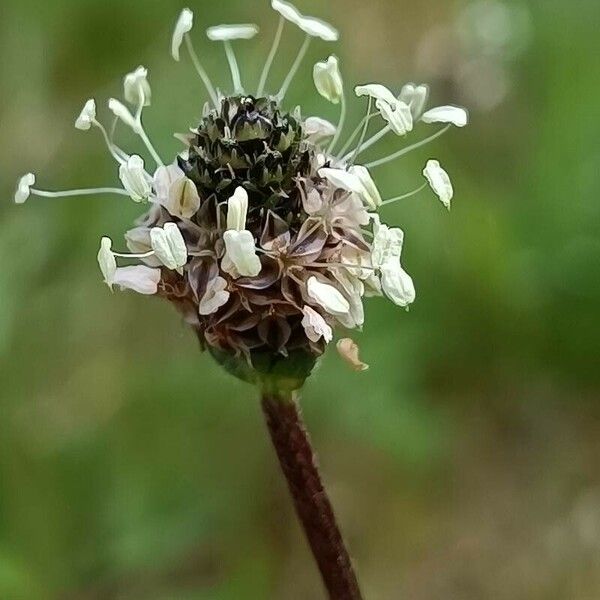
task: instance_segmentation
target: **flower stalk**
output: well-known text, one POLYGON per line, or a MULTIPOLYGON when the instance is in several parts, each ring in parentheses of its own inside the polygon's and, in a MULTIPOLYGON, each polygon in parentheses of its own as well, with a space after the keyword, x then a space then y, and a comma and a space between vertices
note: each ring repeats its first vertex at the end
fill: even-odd
POLYGON ((268 430, 294 503, 296 511, 319 569, 330 600, 361 600, 362 596, 352 562, 335 517, 332 506, 324 487, 318 468, 317 459, 301 415, 297 393, 272 392, 262 394, 262 406, 268 430))

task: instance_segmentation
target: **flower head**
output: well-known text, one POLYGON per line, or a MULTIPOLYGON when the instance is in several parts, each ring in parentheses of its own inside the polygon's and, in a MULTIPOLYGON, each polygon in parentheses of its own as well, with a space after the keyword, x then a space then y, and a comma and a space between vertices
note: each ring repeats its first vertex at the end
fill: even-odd
MULTIPOLYGON (((152 101, 147 70, 141 66, 124 78, 123 100, 109 99, 109 110, 138 136, 157 166, 151 170, 140 155, 125 152, 97 119, 95 100, 88 100, 76 122, 77 129, 101 128, 111 156, 116 160, 121 187, 55 192, 32 189, 36 177, 30 173, 20 179, 14 201, 24 203, 31 194, 48 197, 112 193, 145 204, 145 214, 124 234, 129 253, 114 252, 111 238, 103 237, 97 259, 106 285, 164 298, 176 307, 202 343, 222 364, 239 372, 243 363, 243 378, 263 384, 275 377, 290 390, 300 386, 340 328, 360 329, 365 322, 365 297, 385 296, 400 307, 408 307, 416 298, 415 284, 403 267, 404 231, 381 222, 379 211, 387 204, 413 195, 428 186, 384 200, 375 179, 374 168, 423 145, 422 141, 367 164, 361 160, 362 152, 390 132, 404 136, 423 124, 446 124, 432 138, 453 126, 463 127, 469 119, 466 110, 448 105, 426 110, 428 87, 406 83, 398 96, 382 83, 356 86, 356 96, 368 98, 367 115, 341 151, 337 148, 344 130, 346 105, 338 61, 334 55, 314 66, 313 77, 317 92, 328 101, 340 105, 341 120, 335 124, 317 116, 305 117, 300 107, 290 111, 285 105, 285 95, 313 37, 332 42, 338 39, 338 30, 318 19, 302 15, 290 2, 272 0, 272 6, 282 17, 275 43, 267 59, 257 95, 245 91, 231 40, 253 38, 259 31, 255 24, 221 25, 207 29, 209 39, 224 42, 234 92, 218 93, 194 49, 190 34, 194 17, 188 8, 181 12, 172 37, 171 54, 178 61, 184 39, 195 69, 207 89, 209 101, 188 134, 180 137, 186 145, 184 152, 164 163, 142 125, 142 109, 152 101), (278 93, 263 94, 285 21, 291 22, 307 34, 303 44, 278 93), (378 113, 383 120, 382 129, 367 139, 370 119, 378 113), (121 258, 139 263, 119 266, 121 258)), ((436 160, 429 160, 423 173, 433 191, 448 208, 454 192, 449 177, 436 160)), ((340 339, 337 350, 356 371, 367 369, 352 339, 340 339)))

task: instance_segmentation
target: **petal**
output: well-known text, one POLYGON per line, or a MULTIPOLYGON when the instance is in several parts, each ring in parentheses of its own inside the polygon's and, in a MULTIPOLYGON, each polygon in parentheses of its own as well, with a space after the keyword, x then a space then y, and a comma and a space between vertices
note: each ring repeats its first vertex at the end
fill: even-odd
POLYGON ((195 183, 186 177, 183 177, 171 185, 168 201, 165 206, 171 215, 180 218, 189 219, 197 213, 200 207, 201 200, 195 183))
POLYGON ((199 304, 199 313, 206 316, 216 312, 229 301, 230 293, 226 290, 227 286, 227 281, 221 277, 215 277, 210 283, 205 294, 199 304))
POLYGON ((165 206, 168 201, 170 190, 173 183, 185 177, 185 174, 181 168, 175 164, 166 166, 162 166, 157 169, 154 175, 154 189, 159 203, 165 206))
POLYGON ((468 123, 468 113, 464 108, 452 106, 441 106, 432 109, 424 113, 421 120, 426 123, 450 123, 458 127, 465 127, 468 123))
POLYGON ((442 168, 437 160, 429 160, 423 172, 432 189, 446 208, 450 210, 452 200, 454 193, 453 187, 448 173, 442 168))
POLYGON ((344 315, 349 313, 350 309, 350 304, 338 290, 334 286, 320 282, 317 278, 313 276, 307 281, 307 292, 309 297, 322 307, 329 313, 333 315, 344 315))
POLYGON ((363 187, 359 178, 355 175, 341 169, 325 168, 321 168, 318 172, 319 176, 326 179, 336 187, 346 191, 359 194, 363 192, 363 187))
POLYGON ((176 62, 180 60, 180 48, 185 34, 191 30, 193 26, 193 12, 187 8, 181 12, 174 31, 172 40, 171 53, 176 62))
POLYGON ((214 26, 207 29, 207 36, 212 41, 229 41, 239 39, 252 39, 259 31, 259 27, 254 24, 234 24, 230 25, 224 25, 214 26))
POLYGON ((351 175, 355 175, 361 182, 363 189, 362 193, 360 194, 362 199, 367 207, 374 210, 378 208, 382 203, 382 199, 378 189, 367 168, 360 165, 353 165, 348 171, 351 175))
POLYGON ((333 338, 333 331, 322 316, 307 304, 303 309, 304 316, 301 323, 309 340, 316 343, 322 338, 328 344, 333 338))
POLYGON ((336 126, 327 120, 317 117, 308 117, 304 123, 304 132, 307 138, 312 142, 316 144, 323 140, 334 136, 337 130, 336 126))
POLYGON ((155 269, 141 265, 118 268, 115 273, 112 282, 123 289, 128 289, 144 295, 153 295, 157 293, 161 275, 160 269, 155 269))

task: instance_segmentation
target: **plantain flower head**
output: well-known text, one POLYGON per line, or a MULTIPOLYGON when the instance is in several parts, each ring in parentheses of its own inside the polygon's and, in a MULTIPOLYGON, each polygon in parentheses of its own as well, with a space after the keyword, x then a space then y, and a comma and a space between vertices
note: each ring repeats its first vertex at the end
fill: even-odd
POLYGON ((97 259, 103 281, 112 289, 127 290, 164 299, 173 305, 207 350, 225 367, 241 378, 264 386, 273 379, 294 389, 300 387, 328 346, 336 338, 339 353, 356 372, 369 368, 360 359, 356 343, 340 333, 365 327, 365 300, 376 295, 406 309, 417 299, 413 279, 405 269, 404 231, 383 222, 386 206, 430 188, 448 209, 455 193, 449 176, 436 159, 429 160, 423 172, 427 182, 412 191, 383 190, 377 183, 377 168, 419 148, 451 127, 464 127, 468 121, 467 110, 449 105, 427 110, 428 86, 408 83, 399 87, 373 83, 355 86, 355 101, 365 105, 365 115, 351 135, 346 131, 347 100, 338 60, 334 55, 312 67, 315 89, 326 101, 340 106, 340 121, 333 123, 315 115, 309 116, 285 99, 310 43, 334 42, 340 35, 332 25, 304 14, 286 0, 270 2, 280 18, 280 29, 264 67, 257 90, 250 89, 236 60, 234 44, 256 37, 259 28, 251 24, 221 25, 207 28, 208 39, 222 42, 231 73, 231 89, 217 90, 192 43, 193 13, 185 8, 176 23, 171 42, 171 56, 179 62, 185 49, 206 91, 206 103, 200 119, 193 121, 194 105, 180 122, 185 150, 165 161, 145 130, 143 112, 153 99, 146 68, 140 66, 123 79, 123 99, 111 98, 107 106, 118 122, 129 128, 143 149, 127 153, 114 138, 115 128, 107 129, 97 120, 95 100, 88 100, 75 123, 79 130, 99 129, 115 166, 115 186, 58 192, 39 190, 31 172, 19 180, 14 200, 22 205, 31 195, 45 197, 109 194, 142 207, 140 218, 128 229, 123 242, 128 251, 116 251, 111 237, 102 237, 97 259), (269 87, 270 66, 277 57, 281 30, 291 25, 305 32, 305 40, 281 86, 269 87), (366 162, 365 150, 376 152, 378 142, 390 133, 404 137, 418 129, 418 141, 410 146, 392 135, 391 140, 403 144, 397 151, 366 162))

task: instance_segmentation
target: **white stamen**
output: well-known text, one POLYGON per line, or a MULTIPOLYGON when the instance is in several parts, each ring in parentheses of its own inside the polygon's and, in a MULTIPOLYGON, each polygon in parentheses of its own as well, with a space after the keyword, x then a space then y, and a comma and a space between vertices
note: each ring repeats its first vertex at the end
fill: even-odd
POLYGON ((244 92, 243 86, 241 80, 241 76, 239 67, 236 56, 230 41, 224 40, 224 44, 226 56, 228 61, 231 73, 233 85, 235 90, 236 94, 243 94, 244 92))
POLYGON ((123 189, 117 188, 97 188, 81 189, 62 191, 51 192, 49 191, 34 189, 30 190, 32 195, 49 198, 71 197, 92 195, 113 194, 129 196, 129 193, 123 189))
POLYGON ((381 206, 389 205, 398 201, 404 200, 416 195, 422 191, 427 187, 427 182, 418 188, 412 191, 402 195, 386 200, 381 203, 381 206))
POLYGON ((285 17, 280 16, 278 27, 273 43, 261 75, 257 93, 257 97, 262 97, 264 93, 264 89, 268 78, 269 73, 280 45, 285 24, 285 17))
POLYGON ((206 88, 215 107, 219 107, 219 99, 211 80, 201 63, 199 58, 194 48, 192 40, 190 35, 187 32, 184 36, 186 46, 194 67, 206 88))
POLYGON ((386 157, 366 164, 367 168, 373 168, 385 164, 403 156, 425 145, 441 136, 453 126, 450 124, 445 127, 434 134, 414 144, 400 150, 386 157))
POLYGON ((287 92, 309 48, 312 38, 309 34, 307 34, 302 46, 277 96, 280 102, 284 99, 287 92))

